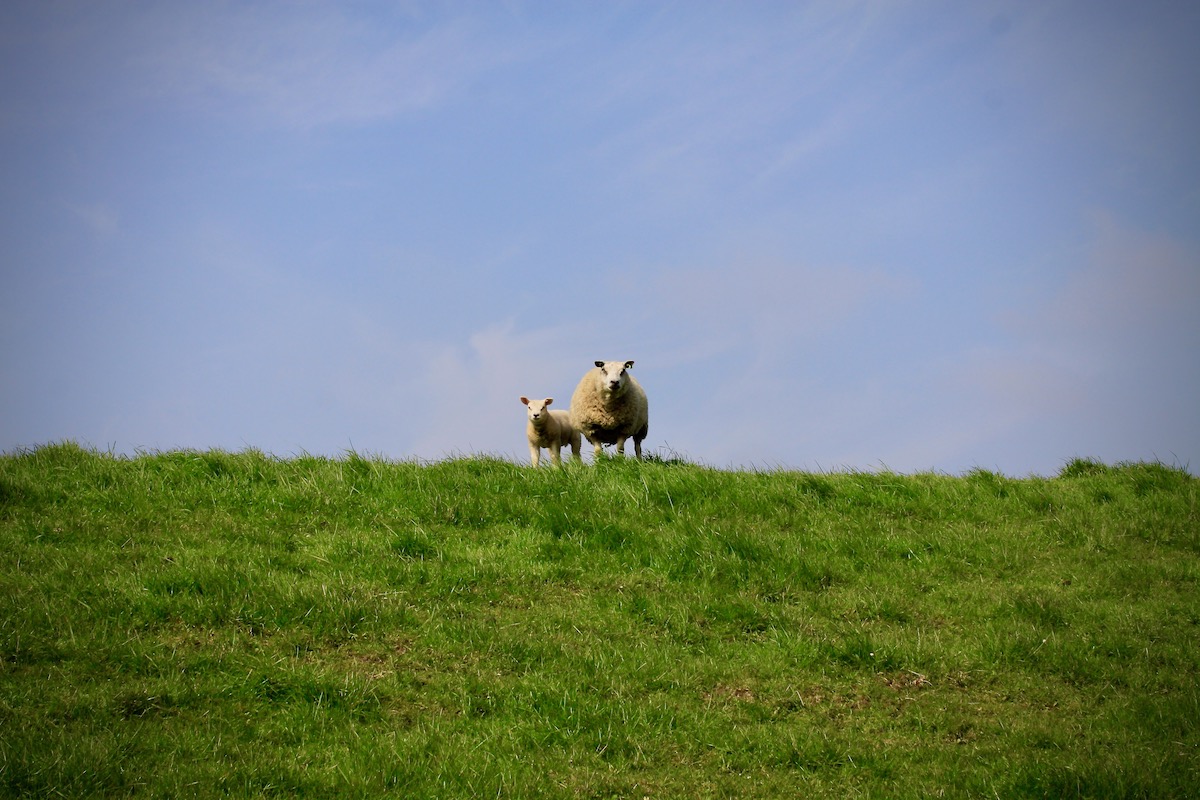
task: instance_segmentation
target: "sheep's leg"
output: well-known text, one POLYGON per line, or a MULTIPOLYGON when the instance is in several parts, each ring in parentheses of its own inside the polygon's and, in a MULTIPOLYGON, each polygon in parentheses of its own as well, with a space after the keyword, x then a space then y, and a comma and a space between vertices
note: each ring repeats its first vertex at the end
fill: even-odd
POLYGON ((581 462, 581 436, 576 433, 571 440, 571 445, 572 457, 575 462, 581 462))
POLYGON ((556 466, 561 466, 561 444, 557 443, 552 443, 549 447, 552 463, 556 466))
POLYGON ((623 436, 619 436, 617 440, 616 447, 616 453, 621 456, 624 456, 625 453, 624 448, 627 437, 623 436))
POLYGON ((531 444, 529 448, 530 449, 531 461, 533 467, 538 467, 540 460, 540 448, 532 444, 531 444))
POLYGON ((634 445, 636 457, 640 460, 642 459, 642 440, 634 437, 634 445))

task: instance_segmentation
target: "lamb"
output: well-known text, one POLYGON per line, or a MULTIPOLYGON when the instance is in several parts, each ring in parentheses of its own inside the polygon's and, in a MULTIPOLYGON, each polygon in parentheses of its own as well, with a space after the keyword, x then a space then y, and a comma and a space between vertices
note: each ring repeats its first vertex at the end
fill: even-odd
POLYGON ((635 364, 631 361, 595 361, 596 369, 588 371, 580 381, 572 397, 570 409, 570 420, 573 427, 589 441, 598 453, 604 444, 616 444, 616 452, 623 457, 625 441, 632 437, 637 458, 642 459, 642 442, 648 434, 648 403, 646 395, 639 383, 627 372, 635 364))
POLYGON ((539 464, 541 448, 545 447, 550 451, 551 459, 554 465, 561 465, 560 451, 563 446, 569 444, 575 461, 581 461, 581 435, 571 424, 568 411, 546 409, 554 399, 532 400, 523 396, 519 399, 527 408, 528 421, 527 432, 532 465, 536 468, 539 464))

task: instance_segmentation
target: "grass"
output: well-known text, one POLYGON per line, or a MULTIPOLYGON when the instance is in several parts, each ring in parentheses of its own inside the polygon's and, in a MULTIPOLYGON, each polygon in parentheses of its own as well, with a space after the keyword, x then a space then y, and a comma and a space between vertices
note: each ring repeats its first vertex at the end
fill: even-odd
POLYGON ((172 452, 120 458, 61 443, 0 458, 0 795, 38 797, 312 796, 673 798, 678 797, 1183 797, 1200 785, 1200 480, 1162 464, 1073 461, 1056 477, 1016 479, 980 470, 961 477, 880 473, 727 472, 674 461, 599 460, 595 466, 537 470, 483 457, 422 464, 364 457, 279 459, 256 452, 172 452))

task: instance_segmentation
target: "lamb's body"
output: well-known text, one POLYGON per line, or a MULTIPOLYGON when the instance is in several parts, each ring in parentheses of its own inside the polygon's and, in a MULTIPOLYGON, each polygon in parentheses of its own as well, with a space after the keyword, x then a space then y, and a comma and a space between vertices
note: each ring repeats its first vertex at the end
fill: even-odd
POLYGON ((553 397, 542 400, 532 400, 521 396, 520 401, 527 407, 527 436, 530 450, 531 462, 534 467, 539 465, 541 448, 547 448, 550 452, 552 464, 561 465, 561 447, 570 445, 574 461, 581 461, 581 435, 572 425, 568 411, 552 410, 547 408, 553 401, 553 397))
POLYGON ((570 415, 571 425, 590 442, 598 452, 604 444, 616 444, 616 452, 623 456, 626 439, 633 438, 636 457, 642 458, 641 444, 648 434, 648 402, 644 390, 628 371, 633 365, 634 361, 595 361, 596 369, 589 370, 580 381, 572 397, 570 415))

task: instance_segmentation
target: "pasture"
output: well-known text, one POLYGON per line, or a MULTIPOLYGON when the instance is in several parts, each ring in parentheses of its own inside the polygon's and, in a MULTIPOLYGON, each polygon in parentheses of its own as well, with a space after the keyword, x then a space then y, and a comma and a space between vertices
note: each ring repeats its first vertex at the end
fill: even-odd
POLYGON ((351 796, 533 798, 1184 797, 1200 783, 1200 479, 1162 464, 1071 461, 1057 476, 1014 478, 980 470, 964 475, 867 473, 731 472, 661 458, 535 469, 485 457, 416 464, 363 456, 274 458, 259 452, 165 452, 122 458, 59 443, 0 457, 0 795, 11 797, 351 796))

